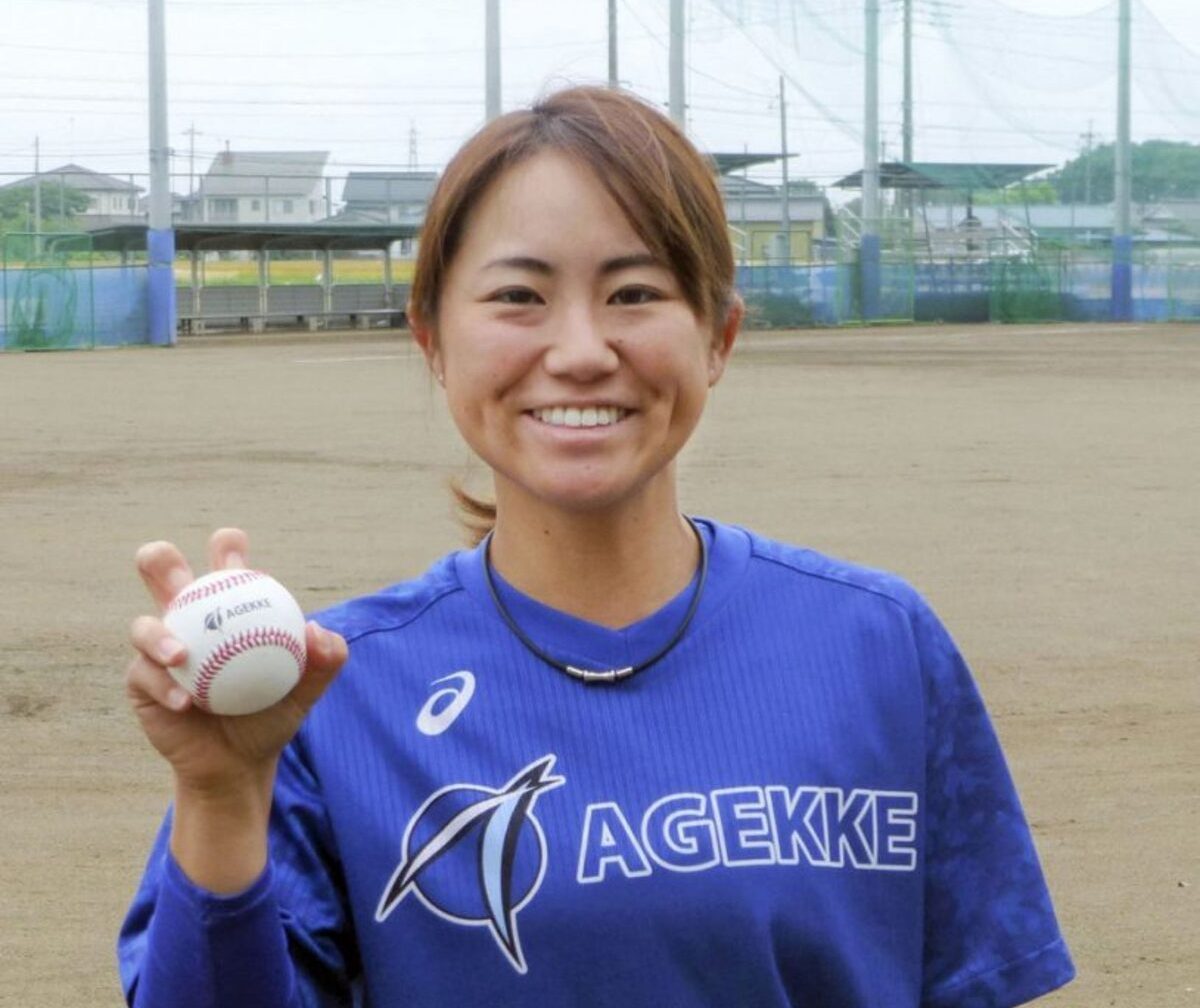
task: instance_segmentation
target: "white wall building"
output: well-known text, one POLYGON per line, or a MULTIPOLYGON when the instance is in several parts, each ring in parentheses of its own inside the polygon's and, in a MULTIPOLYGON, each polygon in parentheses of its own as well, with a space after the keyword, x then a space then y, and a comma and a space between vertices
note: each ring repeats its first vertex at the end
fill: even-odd
POLYGON ((207 173, 202 177, 195 205, 199 223, 310 223, 328 216, 328 194, 324 171, 329 151, 237 152, 226 150, 217 155, 207 173))

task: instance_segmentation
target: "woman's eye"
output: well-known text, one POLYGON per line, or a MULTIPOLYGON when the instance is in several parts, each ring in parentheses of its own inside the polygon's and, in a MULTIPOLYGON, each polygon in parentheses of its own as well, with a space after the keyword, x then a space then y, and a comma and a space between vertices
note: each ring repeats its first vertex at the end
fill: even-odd
POLYGON ((617 304, 624 305, 639 305, 646 304, 659 299, 659 295, 654 290, 644 287, 625 287, 614 293, 610 300, 617 304))
POLYGON ((525 305, 538 303, 541 299, 534 291, 527 288, 510 288, 499 291, 491 297, 493 301, 508 305, 525 305))

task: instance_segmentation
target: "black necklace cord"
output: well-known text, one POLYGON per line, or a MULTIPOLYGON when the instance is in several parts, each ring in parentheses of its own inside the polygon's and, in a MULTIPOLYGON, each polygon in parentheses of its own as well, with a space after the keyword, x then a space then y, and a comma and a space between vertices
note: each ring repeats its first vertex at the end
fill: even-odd
POLYGON ((649 659, 639 664, 616 669, 600 670, 587 670, 556 660, 532 641, 519 626, 501 599, 494 580, 490 557, 492 533, 488 533, 484 543, 484 566, 485 578, 493 601, 501 618, 522 644, 535 656, 558 671, 586 684, 612 684, 628 678, 654 665, 664 657, 680 642, 695 616, 706 583, 709 561, 707 541, 694 520, 685 514, 686 520, 696 537, 700 551, 697 580, 687 612, 671 639, 649 659))

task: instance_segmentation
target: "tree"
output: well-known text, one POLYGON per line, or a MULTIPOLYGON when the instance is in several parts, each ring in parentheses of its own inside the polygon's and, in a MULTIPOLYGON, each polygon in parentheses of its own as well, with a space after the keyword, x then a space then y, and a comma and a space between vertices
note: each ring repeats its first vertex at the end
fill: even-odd
MULTIPOLYGON (((51 231, 68 228, 73 218, 87 209, 90 201, 88 195, 74 188, 61 186, 50 177, 41 186, 41 216, 40 227, 32 230, 51 231)), ((34 188, 32 183, 0 189, 0 233, 31 230, 33 224, 34 188)))
POLYGON ((1004 189, 977 191, 973 197, 975 205, 1026 205, 1053 204, 1059 201, 1058 192, 1048 179, 1039 179, 1031 182, 1014 184, 1004 189))
MULTIPOLYGON (((1131 179, 1132 199, 1138 203, 1151 203, 1171 199, 1200 199, 1200 145, 1179 141, 1149 140, 1131 145, 1131 179)), ((1075 158, 1049 177, 1062 202, 1087 202, 1104 204, 1114 201, 1115 152, 1113 144, 1103 144, 1075 158)))

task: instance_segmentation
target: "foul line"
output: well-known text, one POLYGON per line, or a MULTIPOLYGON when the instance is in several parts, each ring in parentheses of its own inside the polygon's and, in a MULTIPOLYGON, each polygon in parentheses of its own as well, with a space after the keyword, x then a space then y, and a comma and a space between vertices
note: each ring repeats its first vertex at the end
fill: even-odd
POLYGON ((330 357, 297 359, 292 362, 301 365, 320 364, 347 363, 365 362, 386 360, 407 359, 416 355, 412 353, 400 353, 396 354, 366 355, 340 357, 330 357))

